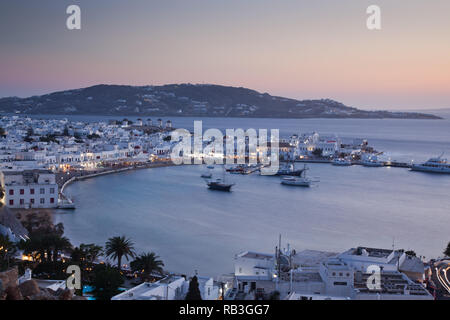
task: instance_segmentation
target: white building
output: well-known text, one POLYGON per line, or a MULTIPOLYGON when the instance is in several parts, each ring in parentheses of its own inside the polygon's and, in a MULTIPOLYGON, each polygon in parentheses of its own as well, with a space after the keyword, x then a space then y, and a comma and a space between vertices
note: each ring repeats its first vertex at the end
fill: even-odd
MULTIPOLYGON (((189 288, 189 281, 184 278, 186 277, 178 276, 169 276, 161 280, 153 283, 145 282, 135 287, 121 293, 111 298, 111 300, 184 300, 189 288)), ((203 300, 217 300, 219 297, 219 288, 215 284, 213 278, 202 277, 198 277, 199 289, 203 300)))
POLYGON ((289 249, 284 251, 277 257, 273 254, 265 254, 247 251, 235 256, 235 273, 233 282, 225 297, 227 299, 249 299, 267 297, 271 292, 278 291, 283 299, 299 300, 308 299, 343 299, 366 300, 432 300, 432 296, 421 284, 424 272, 424 266, 420 259, 408 255, 401 251, 373 248, 359 247, 340 254, 336 254, 309 250, 297 253, 289 249), (379 287, 371 287, 373 273, 370 268, 375 266, 379 271, 379 287))
POLYGON ((55 174, 46 170, 25 170, 23 171, 2 171, 0 176, 2 189, 4 190, 4 196, 2 200, 3 204, 11 208, 55 208, 58 204, 58 186, 55 181, 55 174))

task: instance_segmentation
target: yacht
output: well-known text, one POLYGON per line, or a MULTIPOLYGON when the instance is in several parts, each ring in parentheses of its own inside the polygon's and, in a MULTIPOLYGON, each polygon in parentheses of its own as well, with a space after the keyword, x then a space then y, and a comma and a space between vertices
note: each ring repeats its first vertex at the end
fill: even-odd
POLYGON ((443 154, 442 155, 436 158, 432 158, 425 162, 426 163, 418 164, 413 164, 411 168, 412 171, 433 172, 431 173, 443 173, 450 174, 450 164, 447 160, 447 159, 442 158, 443 154))
POLYGON ((352 165, 352 161, 350 159, 342 158, 337 158, 333 160, 332 164, 336 166, 350 166, 352 165))

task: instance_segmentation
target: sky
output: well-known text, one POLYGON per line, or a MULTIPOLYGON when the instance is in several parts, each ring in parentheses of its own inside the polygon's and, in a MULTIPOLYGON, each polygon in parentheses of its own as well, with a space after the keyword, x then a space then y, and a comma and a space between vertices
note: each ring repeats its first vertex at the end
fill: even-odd
POLYGON ((241 86, 276 95, 299 99, 331 98, 352 106, 365 109, 427 109, 450 108, 450 1, 446 0, 313 0, 71 0, 1 0, 0 5, 0 96, 28 96, 101 84, 155 85, 173 83, 202 83, 241 86), (73 3, 81 7, 81 30, 68 30, 66 26, 66 8, 73 3), (381 8, 381 30, 370 30, 366 27, 367 7, 374 4, 381 8))

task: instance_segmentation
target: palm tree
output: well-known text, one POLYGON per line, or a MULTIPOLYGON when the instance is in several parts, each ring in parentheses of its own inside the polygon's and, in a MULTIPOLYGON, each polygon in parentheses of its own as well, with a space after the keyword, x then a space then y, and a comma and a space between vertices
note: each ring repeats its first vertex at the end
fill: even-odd
POLYGON ((92 264, 97 258, 103 254, 103 248, 104 247, 93 244, 80 244, 80 250, 82 250, 84 252, 86 260, 90 263, 92 264))
POLYGON ((148 279, 153 271, 162 274, 164 265, 163 261, 158 259, 161 258, 153 252, 149 253, 144 253, 140 255, 133 261, 130 264, 132 271, 141 271, 144 276, 148 279))
POLYGON ((118 270, 121 271, 121 262, 123 256, 128 260, 129 257, 135 257, 134 247, 134 243, 129 239, 124 236, 120 237, 119 236, 110 238, 107 242, 105 247, 106 249, 105 254, 113 259, 117 259, 118 270))

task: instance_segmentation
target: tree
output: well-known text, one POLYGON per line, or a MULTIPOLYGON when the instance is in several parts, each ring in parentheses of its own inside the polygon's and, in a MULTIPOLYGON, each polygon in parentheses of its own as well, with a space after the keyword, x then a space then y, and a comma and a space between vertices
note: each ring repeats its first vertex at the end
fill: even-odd
POLYGON ((69 129, 66 125, 63 131, 63 134, 61 135, 66 136, 70 136, 69 129))
POLYGON ((185 300, 202 300, 201 295, 199 288, 199 285, 197 276, 194 276, 191 280, 189 284, 189 287, 188 292, 185 298, 185 300))
POLYGON ((94 288, 94 293, 95 297, 99 300, 109 300, 120 292, 119 289, 124 282, 121 273, 117 270, 109 265, 99 264, 94 267, 93 274, 93 279, 92 284, 94 288))
POLYGON ((278 291, 275 291, 271 292, 269 300, 280 300, 280 292, 278 291))
POLYGON ((445 255, 449 257, 450 257, 450 242, 449 242, 446 249, 445 248, 444 255, 445 255))
POLYGON ((125 257, 126 259, 134 257, 135 254, 134 249, 134 243, 129 239, 124 236, 120 237, 119 236, 110 238, 107 242, 105 246, 106 250, 105 252, 107 256, 113 259, 117 260, 117 266, 119 271, 121 271, 121 265, 122 257, 125 257))
POLYGON ((405 250, 405 254, 409 256, 415 257, 417 256, 415 252, 416 251, 410 250, 406 251, 405 250))
POLYGON ((149 280, 151 273, 156 272, 162 274, 164 264, 155 253, 151 252, 149 253, 144 253, 140 255, 133 261, 130 264, 132 271, 141 271, 145 278, 149 280))
POLYGON ((319 148, 317 148, 313 150, 312 153, 314 155, 318 157, 321 157, 323 154, 323 149, 319 148))
POLYGON ((10 265, 10 261, 14 256, 17 250, 17 248, 15 244, 11 241, 10 240, 8 235, 1 235, 0 233, 0 272, 9 269, 10 265))
POLYGON ((89 263, 93 264, 97 258, 103 254, 103 248, 104 247, 93 244, 80 244, 80 248, 84 254, 86 259, 89 263))

